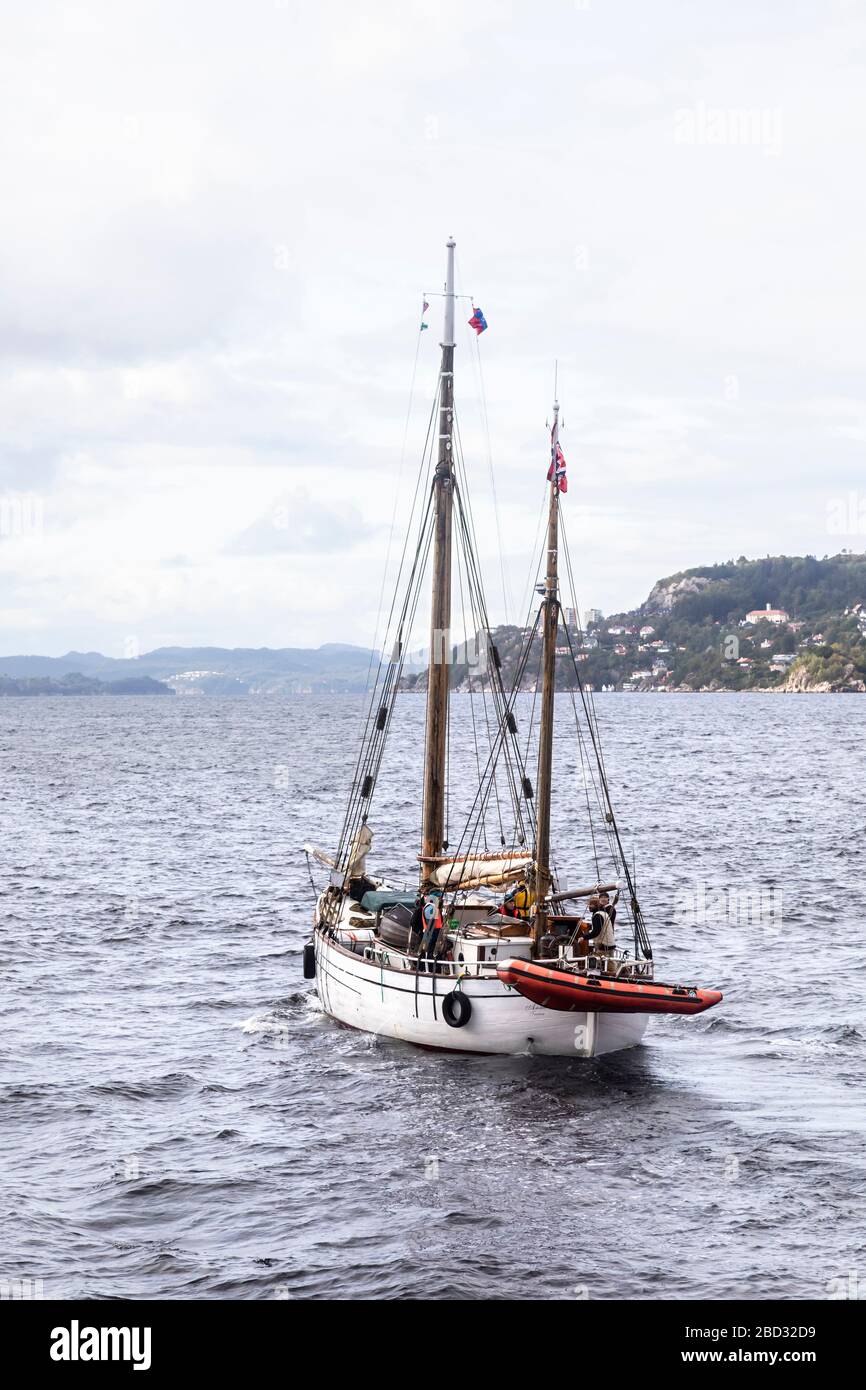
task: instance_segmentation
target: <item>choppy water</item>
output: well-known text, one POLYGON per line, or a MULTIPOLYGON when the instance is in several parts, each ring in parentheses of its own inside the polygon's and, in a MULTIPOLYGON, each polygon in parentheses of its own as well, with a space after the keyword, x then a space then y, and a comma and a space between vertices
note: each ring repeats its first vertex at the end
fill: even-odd
MULTIPOLYGON (((313 901, 300 844, 334 841, 354 748, 355 700, 6 699, 0 702, 2 893, 0 1032, 3 1180, 0 1279, 42 1278, 45 1297, 748 1297, 826 1297, 829 1281, 857 1276, 866 1294, 864 928, 864 700, 850 697, 598 696, 611 776, 626 838, 636 847, 639 884, 663 976, 724 988, 725 1004, 702 1018, 654 1020, 643 1048, 597 1061, 435 1055, 337 1028, 322 1016, 300 966, 313 901), (681 919, 696 884, 713 895, 693 927, 681 919)), ((376 844, 379 867, 410 875, 419 815, 416 768, 423 704, 408 697, 399 712, 376 844)), ((556 835, 565 869, 581 872, 574 783, 558 801, 556 835)), ((454 702, 465 745, 467 702, 454 702)))

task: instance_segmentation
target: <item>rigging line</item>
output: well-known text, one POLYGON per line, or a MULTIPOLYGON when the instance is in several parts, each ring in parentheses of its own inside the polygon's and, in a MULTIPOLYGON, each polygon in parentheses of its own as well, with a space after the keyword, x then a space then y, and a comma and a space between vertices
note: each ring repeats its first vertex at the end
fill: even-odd
MULTIPOLYGON (((459 854, 465 841, 467 831, 472 824, 479 798, 482 794, 483 781, 478 788, 467 818, 466 824, 457 854, 459 854)), ((508 722, 506 718, 500 726, 497 743, 501 743, 505 738, 508 731, 508 722)), ((495 760, 497 753, 495 746, 491 751, 485 769, 484 777, 487 777, 490 765, 495 760)))
MULTIPOLYGON (((372 790, 378 779, 399 690, 399 683, 405 659, 406 644, 402 644, 400 652, 400 657, 395 669, 393 687, 390 694, 386 720, 378 748, 371 753, 371 759, 367 766, 372 777, 372 786, 368 795, 372 796, 372 790)), ((351 844, 359 827, 367 818, 361 804, 363 797, 358 796, 355 800, 354 812, 350 822, 349 843, 351 844)), ((421 586, 419 582, 415 587, 410 622, 414 617, 421 586)), ((429 551, 433 530, 432 523, 428 533, 424 557, 424 564, 429 551)))
MULTIPOLYGON (((463 552, 466 571, 467 586, 470 590, 470 607, 474 616, 476 611, 474 595, 471 590, 469 567, 469 561, 465 554, 466 536, 458 519, 458 555, 463 552)), ((478 778, 478 787, 482 787, 483 779, 480 763, 480 753, 475 725, 474 706, 473 707, 473 734, 475 741, 478 778)), ((479 839, 483 834, 485 849, 487 845, 486 834, 486 803, 483 802, 481 808, 480 826, 478 832, 479 839)), ((468 833, 470 844, 474 844, 476 837, 468 821, 464 826, 464 830, 461 836, 461 846, 465 845, 468 833)), ((463 600, 463 592, 461 584, 461 603, 463 600)), ((492 742, 488 735, 488 746, 492 742)), ((464 607, 464 626, 465 624, 465 605, 464 607)))
MULTIPOLYGON (((628 869, 610 796, 593 692, 587 691, 580 675, 569 630, 566 624, 565 630, 589 734, 592 742, 607 809, 604 818, 614 862, 618 861, 616 847, 618 847, 623 871, 628 881, 628 869)), ((573 604, 580 618, 564 516, 557 496, 557 503, 563 548, 573 604)), ((637 898, 629 881, 630 893, 634 907, 637 898)), ((636 947, 637 951, 637 924, 636 920, 636 947)))
POLYGON ((423 477, 432 465, 432 457, 433 429, 438 409, 441 386, 441 378, 438 377, 426 433, 409 517, 406 528, 403 548, 394 585, 394 593, 384 636, 389 634, 405 562, 423 477))
MULTIPOLYGON (((597 798, 598 792, 588 766, 588 757, 583 734, 580 724, 573 690, 570 691, 577 735, 578 746, 580 757, 582 778, 586 800, 589 830, 598 881, 601 874, 590 795, 590 785, 591 781, 597 798)), ((599 810, 602 810, 599 798, 599 810)))
MULTIPOLYGON (((422 548, 419 552, 419 562, 413 571, 413 580, 406 606, 406 618, 411 632, 419 600, 423 578, 432 542, 434 524, 432 506, 428 509, 429 521, 426 529, 422 548)), ((391 688, 389 694, 390 710, 379 746, 375 768, 375 776, 378 777, 385 746, 387 729, 394 706, 409 644, 401 641, 399 651, 399 659, 391 675, 391 688)))
MULTIPOLYGON (((388 639, 399 592, 410 537, 423 476, 429 470, 432 459, 432 430, 438 404, 440 383, 438 381, 427 429, 427 432, 421 456, 411 509, 387 623, 385 630, 383 647, 379 654, 379 659, 376 676, 370 696, 363 737, 359 742, 359 752, 355 773, 356 777, 363 757, 364 748, 373 718, 380 678, 385 660, 385 653, 389 647, 388 639), (428 450, 431 455, 428 462, 428 450)), ((369 670, 366 686, 369 690, 369 670)))
MULTIPOLYGON (((497 748, 502 749, 515 812, 515 838, 526 839, 523 823, 523 799, 517 791, 508 742, 504 732, 508 727, 508 716, 513 714, 514 694, 519 688, 532 642, 530 638, 511 697, 506 697, 500 671, 494 659, 493 664, 494 677, 490 684, 495 706, 500 717, 501 734, 495 747, 491 742, 492 776, 495 786, 496 770, 498 765, 497 748)), ((464 540, 478 591, 478 601, 492 657, 494 646, 475 554, 477 547, 470 499, 467 494, 465 512, 462 496, 460 500, 461 524, 465 533, 464 540)), ((525 769, 516 738, 512 737, 515 755, 522 781, 525 777, 525 769)), ((457 456, 465 478, 465 465, 459 430, 459 421, 455 421, 458 445, 457 456)), ((527 817, 534 834, 534 809, 530 802, 527 806, 527 817)), ((489 796, 489 786, 483 794, 486 800, 489 796)), ((544 510, 542 505, 541 518, 544 510)))
MULTIPOLYGON (((432 458, 432 431, 438 405, 439 388, 438 383, 429 418, 423 447, 421 452, 413 497, 397 574, 395 579, 391 605, 384 634, 385 642, 380 657, 379 668, 377 672, 377 682, 384 660, 384 652, 388 648, 387 639, 390 630, 397 598, 400 592, 402 575, 411 535, 423 477, 429 469, 432 458)), ((383 587, 387 574, 387 565, 383 580, 383 587)))
MULTIPOLYGON (((488 767, 491 771, 485 770, 485 777, 479 787, 475 801, 481 796, 481 802, 483 806, 488 797, 491 786, 492 769, 495 769, 499 749, 493 746, 488 761, 488 767)), ((500 726, 499 744, 505 746, 506 742, 505 736, 507 725, 504 720, 501 728, 500 726)), ((466 834, 470 833, 475 809, 473 804, 473 809, 468 817, 466 827, 466 834)), ((523 838, 521 845, 526 843, 525 831, 521 831, 523 838)), ((508 768, 510 774, 510 763, 506 763, 508 768)), ((530 824, 533 832, 535 824, 530 824)), ((523 825, 523 816, 519 822, 523 825)), ((531 813, 528 819, 532 820, 531 813)))
POLYGON ((590 717, 587 705, 585 687, 579 671, 570 632, 567 627, 565 629, 578 689, 583 707, 600 777, 600 783, 603 790, 608 812, 613 816, 613 810, 603 764, 600 754, 600 749, 597 735, 598 731, 590 717))
POLYGON ((318 902, 320 895, 320 891, 316 884, 312 871, 310 854, 304 849, 307 871, 315 901, 318 902))
MULTIPOLYGON (((399 691, 399 684, 405 662, 406 645, 401 650, 401 657, 395 673, 385 726, 378 749, 375 764, 373 768, 373 782, 375 787, 380 772, 385 750, 392 717, 399 691)), ((420 582, 415 588, 413 602, 409 617, 410 623, 414 622, 421 587, 420 582)), ((433 529, 432 524, 427 537, 424 555, 424 564, 421 570, 422 575, 431 546, 433 529)))
MULTIPOLYGON (((482 674, 481 681, 482 705, 484 715, 488 748, 493 745, 493 735, 490 718, 490 703, 492 699, 495 707, 495 698, 489 689, 489 682, 485 683, 482 674)), ((493 768, 493 788, 501 846, 506 843, 499 786, 498 767, 493 768)), ((482 623, 480 617, 474 613, 474 618, 478 635, 475 641, 480 642, 481 638, 482 623)), ((519 805, 511 805, 515 821, 519 816, 519 805)), ((507 743, 503 747, 503 752, 507 763, 510 755, 507 743)))
POLYGON ((508 583, 502 545, 502 534, 492 450, 486 388, 484 377, 479 335, 468 331, 469 338, 474 339, 470 356, 474 366, 484 433, 493 507, 497 544, 504 613, 506 626, 510 621, 509 615, 513 604, 508 583))
MULTIPOLYGON (((462 492, 458 491, 458 525, 462 532, 464 548, 468 557, 467 565, 487 640, 494 675, 490 685, 499 718, 507 723, 507 716, 511 712, 510 701, 506 698, 486 610, 483 587, 475 553, 478 545, 473 545, 473 537, 470 532, 471 510, 467 499, 465 506, 462 492)), ((520 828, 523 834, 523 817, 520 798, 512 783, 512 795, 520 828)), ((524 771, 521 762, 518 743, 510 725, 506 730, 511 737, 516 759, 522 775, 524 771)), ((465 466, 460 445, 458 424, 457 441, 458 477, 465 476, 465 466)), ((514 775, 508 752, 508 738, 504 741, 506 770, 512 780, 514 775)))
POLYGON ((519 611, 526 613, 527 621, 532 612, 535 587, 538 581, 544 554, 542 547, 542 532, 548 507, 548 496, 545 488, 539 513, 534 542, 530 554, 530 565, 527 578, 527 588, 521 596, 521 606, 519 611), (532 573, 532 558, 538 550, 539 558, 534 577, 532 573))
MULTIPOLYGON (((464 592, 463 569, 461 562, 461 551, 458 544, 456 551, 459 593, 464 635, 464 654, 467 658, 467 679, 469 698, 471 723, 477 776, 480 781, 481 773, 480 755, 476 722, 472 673, 470 664, 468 660, 468 647, 465 598, 464 592)), ((484 839, 485 851, 487 848, 486 827, 485 825, 484 839)), ((477 644, 478 637, 476 632, 473 636, 473 641, 477 644)), ((472 606, 470 596, 470 612, 472 606)))
MULTIPOLYGON (((486 828, 487 812, 491 795, 491 788, 495 789, 498 812, 498 786, 496 780, 496 763, 493 764, 490 777, 485 784, 478 759, 478 786, 483 789, 478 815, 474 828, 470 820, 465 824, 462 842, 466 846, 468 836, 468 853, 483 838, 484 850, 488 848, 486 828)), ((490 729, 487 692, 483 697, 488 736, 488 750, 493 746, 492 733, 490 729)), ((470 605, 480 633, 482 625, 481 619, 477 615, 475 594, 470 590, 470 605)), ((506 844, 500 811, 498 815, 501 845, 506 844)))
MULTIPOLYGON (((363 798, 360 793, 367 775, 371 772, 377 733, 385 731, 377 729, 378 711, 375 721, 372 717, 372 710, 379 687, 377 675, 365 736, 359 753, 348 804, 341 833, 337 861, 341 864, 350 828, 358 824, 358 809, 363 798)), ((401 620, 398 630, 403 634, 405 620, 414 587, 420 585, 419 559, 424 550, 425 562, 432 532, 432 489, 431 485, 406 594, 401 612, 401 620), (425 549, 425 531, 427 536, 425 549)), ((392 654, 382 688, 382 697, 390 696, 391 686, 396 687, 395 664, 392 654)), ((401 640, 399 645, 397 669, 401 671, 405 659, 406 643, 401 640)))
MULTIPOLYGON (((509 728, 513 720, 512 743, 516 767, 512 769, 510 760, 506 757, 506 772, 511 782, 513 796, 518 797, 514 787, 514 782, 519 772, 523 789, 526 777, 526 764, 521 755, 518 736, 516 730, 516 711, 517 699, 540 615, 539 613, 525 648, 519 655, 516 676, 511 693, 506 701, 504 718, 509 722, 509 728)), ((527 826, 534 837, 536 827, 536 820, 534 803, 530 801, 524 805, 524 799, 518 799, 516 803, 518 824, 520 833, 525 839, 527 826), (524 809, 526 823, 524 825, 524 809)), ((501 683, 501 673, 497 674, 501 683)))
POLYGON ((374 639, 367 676, 367 685, 369 685, 369 678, 378 639, 385 588, 395 528, 400 493, 405 463, 406 453, 422 334, 419 330, 416 334, 416 346, 410 383, 409 396, 405 420, 391 520, 377 608, 376 625, 374 631, 374 639))
MULTIPOLYGON (((501 727, 511 736, 518 763, 520 762, 519 749, 514 732, 507 723, 508 704, 502 682, 501 671, 497 661, 498 652, 493 641, 484 601, 483 587, 477 566, 477 562, 468 530, 462 495, 458 492, 458 509, 459 525, 463 530, 464 543, 471 567, 472 580, 483 619, 483 627, 487 637, 488 653, 494 675, 491 685, 501 727)), ((510 768, 510 763, 506 757, 506 769, 510 768)), ((502 741, 508 743, 504 733, 502 741)), ((517 798, 516 790, 512 793, 517 798)))
MULTIPOLYGON (((477 559, 477 540, 471 528, 471 504, 468 497, 464 500, 463 493, 460 489, 458 505, 458 526, 462 532, 464 548, 467 558, 467 568, 486 637, 490 656, 493 656, 494 646, 484 594, 484 590, 477 559)), ((458 424, 456 434, 457 444, 458 478, 462 481, 465 477, 465 468, 458 424)), ((501 687, 501 675, 490 684, 496 710, 501 714, 501 705, 500 696, 498 692, 501 687)), ((498 668, 494 658, 493 668, 498 674, 498 668)), ((504 688, 502 688, 501 700, 504 700, 504 688)))
POLYGON ((602 818, 602 825, 606 824, 605 819, 605 810, 600 791, 590 763, 584 735, 574 695, 573 688, 570 692, 576 729, 582 756, 586 752, 586 771, 588 778, 586 785, 588 796, 590 785, 596 800, 598 812, 602 818))
MULTIPOLYGON (((483 590, 480 595, 476 594, 471 565, 473 536, 464 535, 460 520, 458 520, 458 535, 470 557, 466 559, 467 579, 467 588, 474 631, 476 651, 483 631, 485 638, 485 654, 492 640, 484 609, 483 590)), ((455 437, 455 457, 461 490, 458 509, 462 508, 464 491, 466 496, 466 510, 471 518, 471 510, 466 468, 458 422, 456 422, 455 437)), ((487 732, 488 747, 492 747, 492 735, 490 723, 489 698, 497 705, 495 689, 488 681, 487 685, 481 677, 481 695, 487 732)), ((495 780, 495 799, 501 844, 505 842, 498 780, 495 780)), ((472 692, 472 684, 470 679, 470 696, 472 692)), ((464 606, 464 630, 465 626, 465 610, 464 606)), ((480 586, 480 574, 477 580, 480 586)), ((474 711, 473 707, 473 729, 474 725, 474 711)))
POLYGON ((566 628, 567 639, 572 655, 572 659, 584 708, 588 721, 588 727, 598 767, 611 827, 617 843, 630 896, 635 930, 635 954, 640 944, 645 959, 652 959, 651 947, 631 875, 629 869, 612 805, 607 779, 599 754, 597 732, 589 721, 582 680, 578 671, 570 634, 566 628))
MULTIPOLYGON (((559 508, 559 515, 563 547, 573 604, 578 617, 580 627, 583 631, 583 626, 577 601, 577 594, 572 570, 570 548, 568 544, 567 532, 564 515, 559 508)), ((601 771, 605 772, 603 747, 600 736, 597 712, 594 699, 594 693, 591 688, 587 693, 589 706, 598 737, 598 742, 601 771)))
MULTIPOLYGON (((451 734, 452 722, 451 701, 449 697, 445 729, 445 771, 443 833, 443 849, 447 847, 449 840, 449 828, 451 797, 451 734)), ((453 676, 453 646, 450 630, 447 634, 448 643, 445 649, 445 658, 448 669, 447 674, 449 689, 449 696, 453 693, 450 688, 453 676)), ((431 659, 428 665, 428 689, 430 677, 429 673, 432 662, 432 651, 431 659)))
MULTIPOLYGON (((540 575, 546 552, 545 547, 541 545, 540 530, 541 520, 539 525, 532 554, 538 549, 538 560, 536 565, 534 578, 532 578, 532 567, 530 563, 530 580, 528 586, 528 605, 523 627, 524 632, 529 631, 529 637, 526 643, 522 674, 516 683, 516 688, 520 689, 523 673, 528 665, 532 647, 535 642, 543 606, 542 604, 536 611, 532 629, 527 629, 533 612, 533 599, 540 575)), ((523 755, 524 764, 529 763, 538 695, 538 679, 541 669, 541 652, 539 651, 538 669, 535 675, 533 686, 525 749, 523 755)), ((546 499, 546 489, 540 515, 543 519, 546 499)))
MULTIPOLYGON (((588 757, 588 752, 584 762, 585 746, 584 737, 574 693, 574 683, 569 688, 569 692, 580 749, 584 782, 590 818, 590 830, 593 840, 594 854, 595 852, 595 832, 589 800, 589 782, 591 784, 598 803, 598 809, 608 833, 609 841, 611 838, 604 814, 604 808, 588 757), (589 781, 586 780, 589 773, 589 781)), ((572 603, 578 613, 575 588, 570 563, 570 556, 567 546, 567 539, 563 528, 562 537, 567 570, 570 581, 572 603)), ((580 682, 576 659, 572 663, 576 680, 580 682)), ((563 624, 564 628, 568 634, 568 624, 563 624)), ((599 751, 601 751, 601 745, 599 740, 599 751)))
POLYGON ((464 517, 468 535, 467 552, 470 557, 475 579, 479 609, 482 615, 486 632, 491 634, 491 628, 478 559, 480 552, 472 509, 471 498, 466 479, 466 471, 459 420, 455 413, 455 432, 457 444, 457 454, 466 494, 465 498, 464 517))
MULTIPOLYGON (((539 650, 539 659, 532 692, 532 701, 527 732, 527 740, 524 755, 524 762, 529 762, 535 718, 535 714, 539 692, 539 677, 541 673, 541 666, 542 654, 539 650)), ((535 642, 541 616, 544 610, 544 603, 539 607, 532 634, 527 650, 527 666, 530 653, 529 649, 535 642)))
MULTIPOLYGON (((537 634, 543 609, 543 605, 536 610, 531 629, 528 624, 533 617, 533 602, 546 552, 546 542, 542 543, 542 527, 547 506, 547 493, 545 488, 542 500, 532 554, 539 553, 533 578, 531 562, 527 587, 527 607, 523 627, 524 634, 528 632, 514 689, 519 691, 530 659, 537 634)), ((529 762, 538 696, 538 675, 540 674, 541 652, 533 686, 532 696, 525 749, 522 758, 523 767, 529 762)))
MULTIPOLYGON (((611 861, 624 878, 626 865, 623 856, 618 851, 616 839, 618 833, 614 824, 613 811, 607 787, 603 748, 592 691, 587 689, 583 702, 588 730, 593 737, 600 778, 604 779, 608 802, 607 810, 604 806, 600 790, 590 769, 591 780, 596 797, 602 826, 606 835, 611 861)), ((572 601, 578 614, 576 588, 574 584, 567 538, 563 526, 566 565, 571 585, 572 601)), ((571 698, 579 739, 583 738, 574 695, 572 688, 571 698)), ((583 688, 572 649, 572 661, 579 689, 583 688)), ((595 825, 590 819, 590 828, 595 853, 595 825)))
MULTIPOLYGON (((393 648, 382 686, 377 709, 376 722, 369 718, 359 758, 359 771, 366 762, 369 771, 369 762, 378 731, 378 710, 383 702, 389 697, 389 689, 394 676, 393 648)), ((401 615, 401 628, 404 621, 416 574, 420 550, 424 542, 424 534, 429 524, 431 505, 428 500, 428 506, 423 522, 414 564, 401 615)), ((378 676, 373 696, 379 693, 378 676)), ((400 648, 401 657, 405 650, 405 644, 401 643, 400 648)))

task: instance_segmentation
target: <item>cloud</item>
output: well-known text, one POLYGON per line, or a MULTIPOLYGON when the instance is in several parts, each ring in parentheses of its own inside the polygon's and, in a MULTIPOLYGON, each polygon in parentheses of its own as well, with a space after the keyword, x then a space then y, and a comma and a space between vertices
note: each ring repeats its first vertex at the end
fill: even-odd
POLYGON ((4 647, 116 648, 133 632, 144 650, 170 640, 242 645, 372 644, 392 512, 401 542, 437 377, 439 300, 431 300, 430 332, 418 336, 421 291, 441 288, 446 236, 457 236, 459 289, 482 302, 491 327, 478 344, 461 321, 455 371, 459 417, 493 619, 504 617, 499 567, 515 593, 523 589, 541 496, 554 359, 565 413, 569 519, 584 604, 619 610, 643 597, 661 573, 746 552, 827 550, 826 499, 860 482, 864 345, 858 306, 866 289, 859 173, 866 24, 853 6, 779 8, 763 0, 700 8, 659 0, 649 22, 639 2, 526 8, 499 0, 384 3, 365 11, 340 0, 316 6, 260 0, 241 14, 230 0, 109 4, 21 6, 5 20, 0 69, 0 152, 8 188, 0 237, 0 500, 32 494, 43 511, 40 538, 8 536, 0 546, 4 647), (734 131, 740 111, 766 112, 778 142, 715 143, 677 140, 677 113, 713 111, 734 131), (286 527, 272 524, 281 498, 291 509, 286 527))
POLYGON ((263 515, 228 542, 225 553, 241 555, 310 555, 333 556, 354 551, 365 542, 387 529, 383 526, 366 522, 356 508, 342 504, 336 497, 324 503, 311 499, 306 490, 302 489, 277 497, 263 515))

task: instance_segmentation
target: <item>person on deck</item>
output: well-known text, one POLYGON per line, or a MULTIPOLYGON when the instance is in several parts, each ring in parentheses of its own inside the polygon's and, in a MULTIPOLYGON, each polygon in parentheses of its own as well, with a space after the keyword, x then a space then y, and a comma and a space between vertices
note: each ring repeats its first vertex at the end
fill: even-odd
POLYGON ((532 913, 534 898, 526 882, 521 879, 509 889, 505 895, 503 903, 498 910, 500 914, 517 918, 523 920, 528 920, 532 913))
POLYGON ((591 896, 588 902, 590 916, 589 951, 600 958, 603 970, 609 970, 612 964, 610 960, 615 946, 615 935, 614 928, 616 909, 606 892, 591 896))
POLYGON ((425 894, 421 911, 423 927, 423 934, 419 949, 419 958, 434 959, 439 949, 443 930, 442 907, 443 891, 437 888, 429 888, 425 894))

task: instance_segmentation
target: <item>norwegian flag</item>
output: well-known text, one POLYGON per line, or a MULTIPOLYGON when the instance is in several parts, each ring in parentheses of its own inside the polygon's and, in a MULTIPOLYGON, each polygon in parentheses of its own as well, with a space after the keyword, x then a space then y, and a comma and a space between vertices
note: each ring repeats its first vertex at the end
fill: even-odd
POLYGON ((548 481, 555 480, 559 492, 563 493, 567 492, 566 461, 558 441, 551 451, 551 461, 547 476, 548 481))

